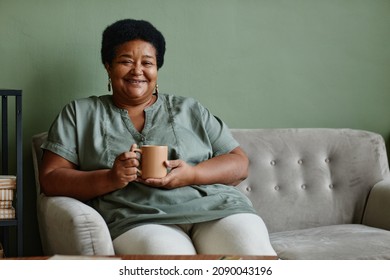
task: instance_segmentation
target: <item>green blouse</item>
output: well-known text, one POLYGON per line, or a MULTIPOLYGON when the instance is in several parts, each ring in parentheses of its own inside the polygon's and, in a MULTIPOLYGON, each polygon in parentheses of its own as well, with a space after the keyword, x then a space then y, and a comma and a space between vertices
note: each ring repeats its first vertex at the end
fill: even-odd
MULTIPOLYGON (((156 103, 145 109, 145 124, 141 133, 134 128, 126 110, 120 109, 113 104, 111 95, 95 96, 73 101, 64 107, 50 128, 48 138, 42 147, 55 153, 75 164, 83 171, 111 168, 115 159, 119 154, 129 150, 132 144, 143 145, 165 145, 169 146, 168 159, 181 159, 190 164, 194 165, 218 155, 228 153, 239 145, 232 136, 227 126, 194 99, 159 93, 156 103)), ((217 219, 236 213, 255 213, 249 199, 234 187, 220 184, 208 185, 193 185, 171 190, 150 187, 141 183, 131 182, 127 187, 96 198, 87 202, 101 214, 107 223, 113 239, 135 226, 148 223, 169 224, 195 223, 217 219)))

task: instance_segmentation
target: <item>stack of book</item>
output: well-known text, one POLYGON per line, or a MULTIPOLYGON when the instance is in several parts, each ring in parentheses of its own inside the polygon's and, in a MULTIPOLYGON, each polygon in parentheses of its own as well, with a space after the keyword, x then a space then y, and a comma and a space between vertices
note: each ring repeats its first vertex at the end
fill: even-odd
POLYGON ((16 188, 16 176, 6 175, 1 175, 0 178, 0 220, 16 219, 15 218, 15 210, 12 203, 13 203, 14 193, 14 192, 16 188))

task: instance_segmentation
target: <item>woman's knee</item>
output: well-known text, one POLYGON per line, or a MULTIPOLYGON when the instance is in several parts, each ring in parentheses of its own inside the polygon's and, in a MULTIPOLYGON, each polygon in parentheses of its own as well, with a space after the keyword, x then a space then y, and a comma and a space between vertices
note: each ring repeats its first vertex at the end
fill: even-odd
POLYGON ((164 255, 169 254, 171 255, 178 254, 182 255, 197 254, 191 240, 179 227, 172 225, 165 225, 149 224, 136 227, 122 234, 113 241, 114 247, 116 254, 159 254, 164 255))
POLYGON ((258 215, 245 213, 241 214, 236 214, 214 221, 198 224, 194 226, 192 238, 198 253, 209 254, 231 254, 254 255, 276 255, 276 254, 270 243, 268 231, 263 221, 258 215))

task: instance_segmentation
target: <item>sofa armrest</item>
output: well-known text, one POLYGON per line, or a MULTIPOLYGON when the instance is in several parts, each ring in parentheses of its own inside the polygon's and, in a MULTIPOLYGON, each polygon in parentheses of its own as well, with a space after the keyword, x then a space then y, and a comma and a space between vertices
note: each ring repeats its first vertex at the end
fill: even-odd
POLYGON ((379 182, 375 184, 370 193, 368 198, 364 214, 362 223, 368 226, 390 230, 390 178, 379 182))
POLYGON ((71 255, 114 255, 114 251, 111 237, 106 224, 101 215, 93 208, 75 199, 67 197, 47 197, 43 194, 39 194, 37 203, 38 217, 43 249, 46 255, 60 254, 71 255))

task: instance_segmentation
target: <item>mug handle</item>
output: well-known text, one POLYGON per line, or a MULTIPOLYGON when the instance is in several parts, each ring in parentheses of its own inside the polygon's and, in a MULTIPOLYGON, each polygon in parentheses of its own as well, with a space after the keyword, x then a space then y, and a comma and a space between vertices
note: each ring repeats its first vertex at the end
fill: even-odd
MULTIPOLYGON (((134 148, 136 149, 131 149, 132 152, 135 152, 138 153, 136 152, 140 153, 141 157, 142 155, 142 150, 138 148, 134 148)), ((138 167, 137 170, 137 174, 140 176, 142 176, 142 169, 141 171, 138 167)))

